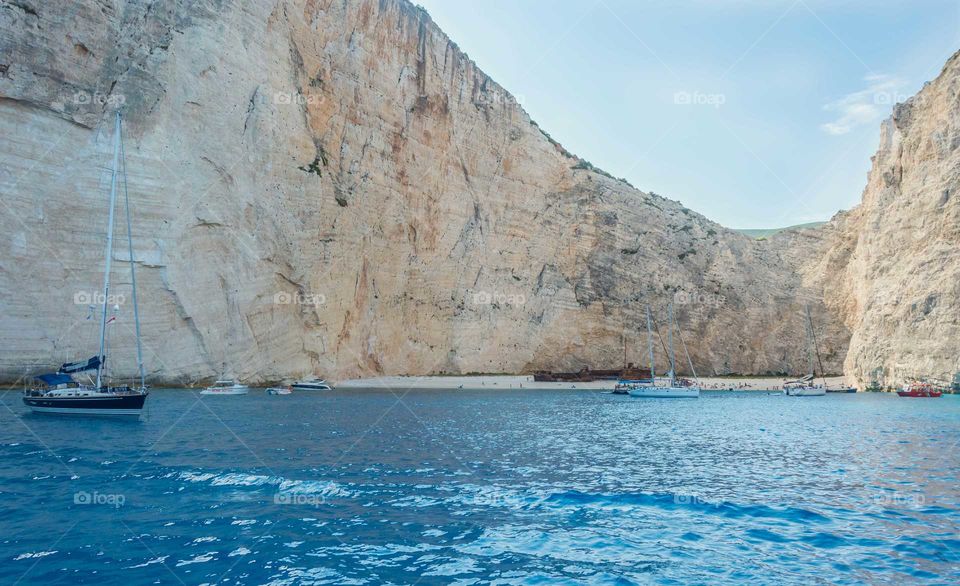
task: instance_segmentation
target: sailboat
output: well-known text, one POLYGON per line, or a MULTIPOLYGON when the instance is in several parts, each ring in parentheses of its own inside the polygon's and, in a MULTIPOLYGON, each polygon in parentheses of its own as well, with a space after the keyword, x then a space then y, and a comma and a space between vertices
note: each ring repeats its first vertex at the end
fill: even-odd
POLYGON ((87 360, 63 364, 55 373, 41 374, 33 378, 39 383, 37 387, 25 390, 23 394, 23 403, 36 413, 139 416, 148 395, 144 371, 131 227, 125 161, 122 168, 131 279, 135 326, 139 386, 121 385, 112 386, 107 382, 106 326, 116 318, 107 319, 110 283, 118 176, 121 169, 122 140, 121 135, 121 115, 116 112, 113 157, 106 242, 103 296, 100 319, 99 353, 87 360), (88 373, 94 370, 96 374, 95 382, 79 383, 74 378, 75 374, 88 373))
MULTIPOLYGON (((633 397, 658 398, 697 398, 701 395, 699 385, 684 384, 676 377, 675 358, 673 339, 673 330, 674 324, 673 305, 671 301, 669 308, 669 328, 668 333, 670 352, 670 360, 669 383, 666 387, 657 385, 655 372, 652 331, 652 321, 649 306, 646 309, 649 355, 651 377, 650 381, 633 381, 626 383, 628 393, 633 397)), ((681 336, 681 341, 692 372, 696 376, 689 354, 681 336)))
MULTIPOLYGON (((784 383, 784 394, 788 396, 826 396, 826 381, 824 378, 824 385, 819 385, 815 384, 814 348, 816 347, 817 356, 819 359, 819 350, 816 344, 816 339, 813 327, 812 319, 810 315, 809 306, 806 307, 807 327, 807 341, 810 373, 802 378, 784 383)), ((823 374, 822 361, 821 363, 821 374, 823 374)))

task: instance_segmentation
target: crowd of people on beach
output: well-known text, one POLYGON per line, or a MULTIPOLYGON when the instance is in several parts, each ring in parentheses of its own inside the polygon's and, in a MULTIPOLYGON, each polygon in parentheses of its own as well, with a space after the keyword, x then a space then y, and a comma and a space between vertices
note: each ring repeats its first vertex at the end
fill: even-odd
POLYGON ((758 386, 751 383, 741 383, 743 382, 734 384, 720 383, 705 384, 701 386, 702 389, 709 390, 782 390, 782 385, 762 385, 758 386))

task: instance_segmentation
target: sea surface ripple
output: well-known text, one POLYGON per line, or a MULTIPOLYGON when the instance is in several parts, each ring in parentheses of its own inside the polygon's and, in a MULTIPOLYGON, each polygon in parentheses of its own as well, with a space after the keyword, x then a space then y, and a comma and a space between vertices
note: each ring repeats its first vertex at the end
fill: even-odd
POLYGON ((156 390, 141 422, 28 414, 15 392, 3 393, 0 432, 0 583, 193 584, 661 584, 960 583, 960 396, 929 400, 873 394, 796 398, 753 393, 706 392, 700 400, 645 400, 586 391, 396 391, 335 391, 277 396, 201 397, 188 390, 156 390))

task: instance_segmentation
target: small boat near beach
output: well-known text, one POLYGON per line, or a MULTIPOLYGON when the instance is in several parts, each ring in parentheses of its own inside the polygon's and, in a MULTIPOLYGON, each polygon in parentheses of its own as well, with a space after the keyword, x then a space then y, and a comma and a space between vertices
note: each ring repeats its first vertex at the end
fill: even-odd
POLYGON ((925 398, 936 398, 942 396, 942 391, 929 383, 923 382, 914 382, 906 385, 900 390, 897 391, 898 396, 902 397, 925 398))
POLYGON ((232 379, 219 379, 214 384, 200 391, 199 395, 246 395, 249 391, 249 386, 236 382, 232 379))
POLYGON ((289 387, 268 387, 265 392, 269 395, 288 395, 292 394, 292 389, 289 387))
POLYGON ((813 375, 808 375, 800 379, 784 383, 783 394, 789 396, 807 397, 812 396, 825 396, 827 391, 825 385, 815 385, 813 375))
POLYGON ((310 391, 327 391, 332 390, 331 386, 323 379, 316 377, 302 380, 294 383, 290 386, 293 390, 310 391))
POLYGON ((841 386, 837 387, 827 387, 825 392, 832 393, 856 393, 857 391, 856 387, 846 386, 841 386))

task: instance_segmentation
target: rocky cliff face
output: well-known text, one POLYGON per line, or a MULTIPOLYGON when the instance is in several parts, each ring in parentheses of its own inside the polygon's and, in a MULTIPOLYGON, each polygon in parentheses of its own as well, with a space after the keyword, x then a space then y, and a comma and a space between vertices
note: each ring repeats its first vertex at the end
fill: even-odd
MULTIPOLYGON (((557 144, 418 9, 405 0, 128 2, 0 0, 0 159, 3 172, 0 368, 8 379, 68 359, 94 355, 96 332, 88 305, 100 288, 112 111, 121 107, 126 121, 125 144, 148 369, 154 382, 178 384, 226 372, 255 383, 315 372, 334 377, 440 372, 507 372, 617 366, 627 359, 645 362, 645 303, 665 325, 667 303, 674 299, 685 342, 700 373, 807 371, 803 306, 810 304, 828 371, 837 372, 846 353, 849 327, 860 328, 867 317, 840 321, 826 309, 817 279, 802 280, 803 254, 736 234, 656 194, 645 193, 594 169, 557 144)), ((118 321, 110 326, 114 368, 129 374, 132 324, 126 266, 116 263, 118 321)), ((856 289, 828 299, 832 307, 856 305, 858 317, 869 313, 871 294, 856 289)), ((902 189, 903 175, 874 174, 879 197, 902 189)), ((908 311, 935 316, 957 306, 941 296, 908 311)), ((923 157, 942 156, 943 141, 922 142, 923 157)), ((903 158, 891 155, 877 163, 884 168, 903 158)), ((945 194, 955 222, 957 198, 945 194)), ((872 338, 857 336, 855 348, 867 347, 872 338)), ((907 108, 896 124, 912 124, 907 108)), ((912 220, 923 223, 919 202, 912 220)), ((128 258, 118 244, 115 259, 128 258)))
POLYGON ((960 370, 960 51, 948 61, 939 77, 905 103, 897 105, 881 130, 881 141, 859 207, 839 214, 816 235, 790 235, 788 248, 809 251, 805 259, 798 259, 808 285, 822 290, 828 307, 843 319, 845 326, 853 333, 843 367, 862 384, 875 377, 891 385, 913 377, 926 376, 949 380, 960 370))

